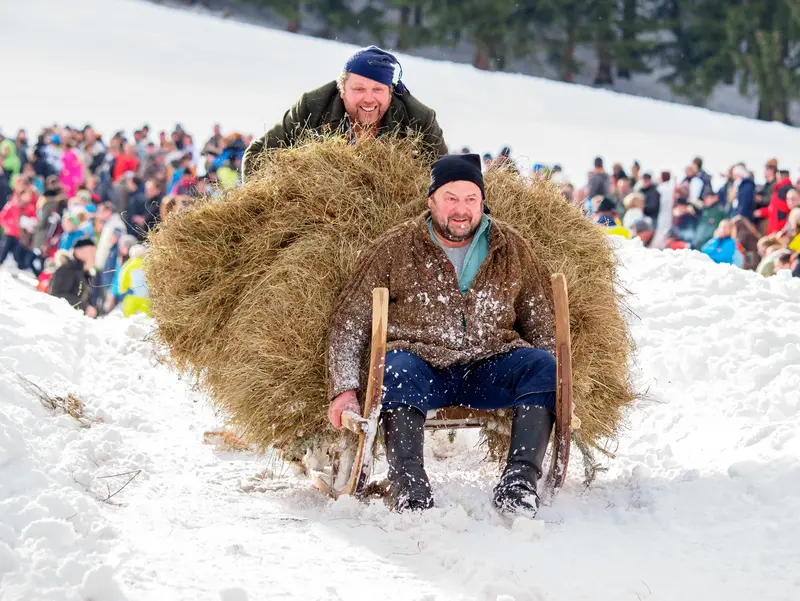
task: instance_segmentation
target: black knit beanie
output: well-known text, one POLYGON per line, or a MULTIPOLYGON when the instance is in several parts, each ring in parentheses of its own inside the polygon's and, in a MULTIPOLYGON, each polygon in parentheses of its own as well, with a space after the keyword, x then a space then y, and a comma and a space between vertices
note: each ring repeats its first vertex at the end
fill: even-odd
POLYGON ((468 181, 474 183, 480 188, 482 199, 485 199, 485 192, 484 181, 481 169, 481 157, 476 154, 443 155, 433 164, 431 170, 431 182, 428 193, 429 197, 437 190, 445 184, 456 181, 468 181))

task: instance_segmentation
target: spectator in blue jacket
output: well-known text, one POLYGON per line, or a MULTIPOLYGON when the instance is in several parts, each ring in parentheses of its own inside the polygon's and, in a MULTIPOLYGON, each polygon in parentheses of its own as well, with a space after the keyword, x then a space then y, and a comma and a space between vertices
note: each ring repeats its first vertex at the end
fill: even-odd
POLYGON ((730 221, 726 220, 722 220, 714 233, 714 237, 705 244, 702 248, 702 252, 710 257, 715 263, 726 264, 731 264, 741 268, 744 263, 744 257, 738 248, 736 241, 732 237, 732 227, 730 221))
POLYGON ((737 188, 736 197, 731 208, 731 217, 740 216, 752 222, 755 205, 755 199, 756 187, 752 176, 743 164, 739 164, 734 167, 733 173, 735 184, 737 188))

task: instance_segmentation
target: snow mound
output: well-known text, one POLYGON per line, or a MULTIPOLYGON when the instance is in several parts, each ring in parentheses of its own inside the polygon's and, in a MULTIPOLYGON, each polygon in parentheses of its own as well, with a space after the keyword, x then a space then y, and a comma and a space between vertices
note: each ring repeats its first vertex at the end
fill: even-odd
POLYGON ((377 589, 385 599, 509 600, 753 599, 784 601, 800 596, 796 567, 800 562, 800 459, 800 331, 800 281, 779 275, 770 279, 715 263, 695 251, 647 251, 634 242, 617 241, 624 283, 631 292, 631 325, 638 348, 634 371, 648 398, 631 409, 628 429, 594 487, 584 491, 580 464, 571 464, 568 484, 553 505, 543 507, 537 521, 503 519, 490 508, 490 491, 497 474, 479 455, 474 432, 460 431, 452 443, 444 432, 430 436, 425 454, 438 506, 424 515, 392 515, 382 503, 326 499, 274 457, 219 451, 203 442, 203 433, 222 425, 204 398, 164 367, 155 364, 146 338, 152 324, 143 319, 88 320, 62 302, 30 290, 0 271, 0 597, 4 599, 186 600, 279 598, 296 599, 371 599, 377 589), (18 373, 53 394, 73 393, 84 401, 90 427, 51 413, 22 386, 18 373))

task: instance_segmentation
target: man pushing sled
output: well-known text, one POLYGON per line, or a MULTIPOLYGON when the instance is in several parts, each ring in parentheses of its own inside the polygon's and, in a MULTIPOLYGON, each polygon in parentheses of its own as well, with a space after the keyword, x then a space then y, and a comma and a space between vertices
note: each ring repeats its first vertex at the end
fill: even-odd
POLYGON ((427 212, 387 232, 361 257, 334 308, 328 352, 330 422, 338 429, 345 409, 361 414, 356 397, 361 357, 369 344, 372 289, 383 286, 389 290, 388 330, 381 419, 389 467, 390 501, 397 511, 432 508, 434 500, 423 462, 424 426, 428 410, 457 405, 478 409, 514 408, 507 466, 494 489, 493 503, 502 513, 535 515, 539 505, 537 485, 554 421, 556 390, 555 329, 551 291, 546 273, 521 235, 507 225, 491 218, 484 210, 485 190, 478 155, 446 155, 433 164, 427 212))

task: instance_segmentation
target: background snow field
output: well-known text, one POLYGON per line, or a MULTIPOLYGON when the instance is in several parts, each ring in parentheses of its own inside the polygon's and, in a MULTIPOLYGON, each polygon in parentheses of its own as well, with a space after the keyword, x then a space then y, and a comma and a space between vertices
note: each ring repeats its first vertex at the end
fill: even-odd
POLYGON ((429 439, 426 451, 438 507, 423 516, 393 515, 377 500, 365 506, 351 499, 327 500, 273 457, 220 451, 203 442, 203 433, 222 425, 205 398, 155 361, 146 337, 152 324, 141 318, 88 320, 62 302, 29 289, 4 272, 0 277, 0 600, 77 600, 373 599, 377 591, 389 600, 619 600, 752 599, 784 601, 800 598, 800 520, 800 334, 790 325, 800 323, 800 281, 778 276, 770 279, 715 263, 693 251, 655 251, 620 242, 624 281, 632 293, 630 322, 638 345, 635 374, 650 398, 634 407, 614 459, 589 491, 582 488, 582 463, 572 462, 568 485, 536 521, 501 519, 490 507, 490 490, 497 473, 482 462, 474 432, 460 432, 452 445, 443 432, 429 439), (22 386, 16 372, 55 394, 73 393, 85 401, 88 429, 69 417, 52 415, 22 386))
MULTIPOLYGON (((121 127, 140 128, 147 121, 153 130, 172 128, 178 121, 197 137, 210 135, 213 123, 220 121, 226 129, 261 134, 277 122, 302 93, 334 79, 355 47, 162 7, 138 0, 7 0, 0 3, 0 37, 6 48, 25 48, 3 64, 4 81, 13 82, 14 93, 4 94, 0 105, 4 129, 40 127, 45 119, 81 127, 88 122, 109 137, 121 127), (81 80, 96 82, 106 93, 73 93, 81 80), (51 93, 39 93, 44 76, 48 90, 64 90, 55 99, 51 93)), ((628 165, 635 159, 656 175, 661 168, 680 173, 696 154, 704 158, 712 176, 742 160, 756 172, 779 148, 781 164, 796 170, 800 164, 800 132, 795 128, 680 105, 520 75, 483 72, 467 66, 400 55, 406 85, 421 101, 435 109, 449 145, 456 151, 466 144, 475 151, 496 153, 507 143, 527 168, 534 163, 560 163, 573 181, 582 181, 596 155, 628 165)))

